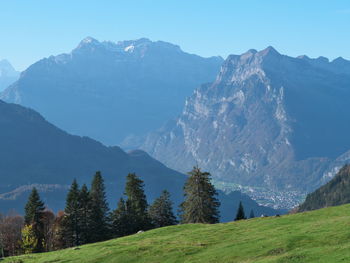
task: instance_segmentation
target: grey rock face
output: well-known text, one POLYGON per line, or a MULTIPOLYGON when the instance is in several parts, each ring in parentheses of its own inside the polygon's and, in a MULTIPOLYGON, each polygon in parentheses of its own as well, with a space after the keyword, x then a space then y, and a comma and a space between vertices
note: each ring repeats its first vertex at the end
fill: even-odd
POLYGON ((19 72, 17 72, 7 60, 0 60, 0 92, 7 88, 10 85, 16 81, 19 77, 19 72))
POLYGON ((200 83, 212 81, 219 70, 223 60, 219 57, 204 58, 183 52, 178 46, 161 41, 153 42, 147 39, 117 42, 101 42, 89 37, 82 41, 71 53, 53 56, 41 60, 31 66, 22 74, 20 79, 0 95, 0 99, 10 102, 17 103, 37 110, 50 122, 71 133, 91 137, 109 145, 119 144, 125 137, 131 134, 140 135, 157 128, 166 120, 175 116, 180 112, 184 101, 200 83))
POLYGON ((296 198, 304 193, 314 189, 326 180, 329 173, 333 175, 338 166, 333 162, 344 163, 336 158, 350 149, 350 117, 348 103, 350 92, 350 62, 343 59, 337 59, 331 62, 323 58, 313 59, 303 57, 293 58, 279 54, 275 49, 270 47, 259 52, 251 50, 239 56, 230 55, 224 63, 219 74, 213 83, 204 85, 197 89, 191 97, 187 99, 182 113, 178 118, 147 137, 141 147, 168 166, 183 172, 188 170, 195 164, 212 173, 217 181, 238 184, 245 187, 250 187, 290 194, 296 192, 296 198))

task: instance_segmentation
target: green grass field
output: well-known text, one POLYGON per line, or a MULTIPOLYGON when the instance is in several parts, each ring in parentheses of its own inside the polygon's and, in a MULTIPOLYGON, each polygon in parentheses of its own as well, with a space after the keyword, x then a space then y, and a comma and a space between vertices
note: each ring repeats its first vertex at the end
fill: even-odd
POLYGON ((350 205, 344 205, 315 211, 279 217, 259 218, 236 222, 212 225, 191 224, 167 227, 104 242, 82 246, 77 250, 69 249, 47 253, 27 255, 7 259, 2 262, 46 263, 53 262, 86 262, 102 263, 119 262, 123 263, 134 262, 150 262, 154 263, 175 262, 218 262, 222 263, 237 262, 299 262, 322 262, 326 263, 337 262, 350 262, 350 205))

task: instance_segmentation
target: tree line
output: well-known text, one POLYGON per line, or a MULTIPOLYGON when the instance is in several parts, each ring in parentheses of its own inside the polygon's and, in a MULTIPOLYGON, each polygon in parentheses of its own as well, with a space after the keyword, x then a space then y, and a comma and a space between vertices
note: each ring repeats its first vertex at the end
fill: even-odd
MULTIPOLYGON (((174 213, 170 193, 166 190, 149 206, 144 190, 144 183, 135 173, 127 174, 124 195, 119 200, 115 210, 110 211, 107 201, 104 181, 100 172, 96 172, 93 178, 90 189, 84 183, 80 188, 77 181, 73 181, 68 192, 64 211, 59 211, 56 216, 52 211, 46 209, 44 203, 41 199, 36 188, 33 188, 26 205, 24 218, 18 215, 9 215, 5 217, 0 217, 0 255, 15 255, 23 253, 33 253, 50 251, 92 243, 133 234, 138 232, 171 225, 191 223, 218 223, 220 218, 219 209, 220 203, 217 197, 217 192, 211 182, 211 173, 201 171, 199 167, 194 167, 184 185, 184 201, 180 204, 177 218, 174 213)), ((241 201, 234 220, 241 220, 246 218, 243 206, 241 201)), ((253 210, 249 217, 254 217, 253 210)))

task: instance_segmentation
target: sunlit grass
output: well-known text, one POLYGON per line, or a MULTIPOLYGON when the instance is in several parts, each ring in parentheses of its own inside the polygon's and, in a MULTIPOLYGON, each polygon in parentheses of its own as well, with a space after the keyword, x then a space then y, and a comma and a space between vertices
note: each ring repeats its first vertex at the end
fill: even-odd
POLYGON ((350 262, 350 205, 323 209, 316 211, 279 217, 259 218, 223 224, 209 225, 192 224, 175 226, 158 229, 118 239, 82 246, 78 250, 68 249, 54 252, 17 257, 7 259, 2 262, 22 262, 26 263, 73 262, 94 262, 98 263, 117 262, 125 263, 132 262, 216 262, 220 263, 239 262, 319 262, 329 263, 334 262, 350 262))

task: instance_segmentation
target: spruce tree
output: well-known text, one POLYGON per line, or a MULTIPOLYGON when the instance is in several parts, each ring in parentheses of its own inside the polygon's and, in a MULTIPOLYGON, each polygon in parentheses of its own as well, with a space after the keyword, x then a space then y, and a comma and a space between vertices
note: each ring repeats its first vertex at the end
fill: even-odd
POLYGON ((153 226, 157 228, 177 224, 177 222, 176 218, 173 213, 172 202, 170 199, 170 194, 168 191, 164 190, 159 198, 156 199, 150 207, 149 210, 149 215, 153 226))
POLYGON ((181 223, 219 223, 219 209, 220 203, 217 198, 217 193, 213 185, 211 184, 210 179, 211 175, 207 172, 202 172, 199 167, 194 167, 192 171, 188 173, 189 175, 184 187, 184 193, 185 201, 180 205, 181 219, 181 223))
POLYGON ((25 224, 28 225, 39 222, 41 218, 43 210, 45 209, 44 204, 41 200, 38 192, 36 188, 34 187, 28 199, 28 201, 25 207, 25 224))
POLYGON ((106 195, 105 190, 104 181, 100 172, 98 170, 94 177, 91 185, 91 189, 89 194, 91 202, 91 207, 88 218, 89 222, 89 226, 90 238, 89 242, 96 242, 105 240, 110 237, 109 224, 109 211, 108 204, 106 200, 106 195))
POLYGON ((126 207, 130 222, 130 229, 131 233, 135 233, 140 230, 146 230, 152 228, 151 223, 147 211, 148 206, 145 193, 144 192, 144 182, 138 177, 133 173, 127 175, 125 190, 125 194, 127 198, 126 207))
POLYGON ((242 202, 240 201, 239 205, 235 219, 235 221, 242 220, 246 219, 244 210, 242 202))
POLYGON ((127 214, 126 204, 123 198, 120 198, 119 203, 118 201, 117 209, 113 211, 111 215, 112 227, 113 236, 116 237, 120 237, 133 233, 131 228, 130 227, 130 220, 128 213, 127 214))
POLYGON ((80 245, 80 229, 79 224, 80 216, 79 211, 80 213, 79 206, 80 206, 79 201, 80 194, 79 187, 75 178, 67 195, 66 201, 65 214, 63 221, 63 230, 65 242, 68 247, 76 246, 80 245))
POLYGON ((253 209, 251 209, 249 218, 255 218, 255 215, 253 209))
POLYGON ((44 236, 43 213, 45 209, 44 203, 41 200, 38 192, 36 188, 34 187, 28 199, 28 201, 25 207, 25 223, 27 226, 31 226, 31 230, 34 234, 35 238, 37 241, 35 247, 31 248, 33 252, 42 252, 44 247, 44 236))
POLYGON ((80 236, 80 240, 81 244, 84 244, 89 243, 90 238, 89 223, 89 216, 91 213, 91 201, 88 188, 87 188, 86 184, 84 184, 81 189, 79 197, 79 222, 80 236))

